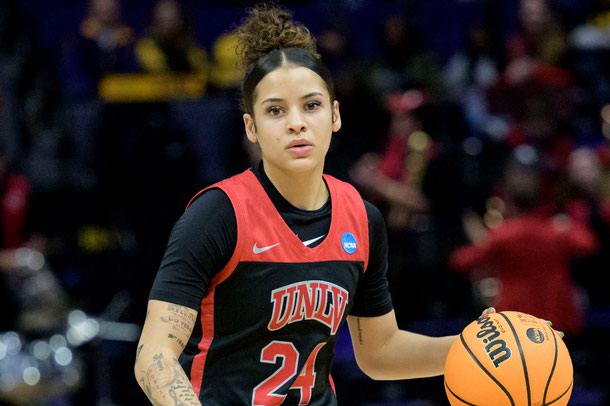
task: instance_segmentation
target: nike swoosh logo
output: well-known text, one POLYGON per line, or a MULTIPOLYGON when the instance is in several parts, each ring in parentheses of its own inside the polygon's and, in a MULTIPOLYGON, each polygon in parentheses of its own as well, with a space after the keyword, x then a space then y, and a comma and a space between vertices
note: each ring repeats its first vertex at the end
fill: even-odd
POLYGON ((254 244, 252 250, 254 254, 259 254, 263 252, 267 251, 279 245, 281 243, 278 243, 271 245, 263 247, 257 247, 257 243, 254 244))
POLYGON ((308 246, 319 240, 325 236, 326 235, 323 235, 306 241, 303 241, 303 244, 306 246, 308 246))

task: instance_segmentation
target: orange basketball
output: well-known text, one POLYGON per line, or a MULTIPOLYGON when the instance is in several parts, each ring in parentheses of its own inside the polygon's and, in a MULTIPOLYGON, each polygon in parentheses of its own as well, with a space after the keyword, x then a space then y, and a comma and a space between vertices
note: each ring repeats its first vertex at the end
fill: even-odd
POLYGON ((545 321, 525 313, 510 311, 505 311, 484 316, 469 324, 451 346, 445 365, 445 390, 452 406, 464 405, 483 406, 567 406, 572 390, 573 382, 573 368, 569 353, 563 341, 545 321))

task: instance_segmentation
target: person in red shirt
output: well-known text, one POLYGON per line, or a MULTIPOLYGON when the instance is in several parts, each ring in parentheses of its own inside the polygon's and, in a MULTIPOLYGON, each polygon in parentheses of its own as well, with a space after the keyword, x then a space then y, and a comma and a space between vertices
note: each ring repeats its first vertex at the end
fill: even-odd
POLYGON ((453 253, 450 260, 452 268, 457 271, 467 271, 483 267, 490 269, 499 282, 499 290, 491 304, 500 311, 511 310, 529 313, 553 321, 557 328, 569 334, 580 334, 583 322, 583 306, 579 302, 578 290, 571 277, 570 262, 574 257, 593 253, 597 248, 597 239, 589 229, 564 215, 549 218, 536 213, 539 200, 539 172, 537 168, 519 163, 511 163, 505 173, 505 179, 510 217, 491 230, 478 241, 470 245, 459 248, 453 253))

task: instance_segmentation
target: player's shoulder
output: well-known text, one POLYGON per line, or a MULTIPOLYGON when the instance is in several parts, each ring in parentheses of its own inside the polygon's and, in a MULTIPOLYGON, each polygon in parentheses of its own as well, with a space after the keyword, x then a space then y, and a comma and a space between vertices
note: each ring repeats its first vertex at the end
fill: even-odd
POLYGON ((205 188, 200 191, 193 196, 187 206, 189 210, 193 205, 200 209, 209 207, 207 206, 218 207, 232 207, 231 199, 226 189, 231 189, 240 184, 247 183, 249 179, 246 179, 251 173, 250 169, 243 172, 224 179, 205 188))
POLYGON ((205 190, 196 195, 190 203, 187 209, 187 212, 191 210, 198 211, 224 207, 225 206, 231 206, 231 202, 228 196, 221 188, 217 187, 212 187, 205 190))
POLYGON ((220 188, 213 187, 205 190, 194 197, 181 217, 179 223, 187 223, 191 224, 195 227, 201 227, 209 225, 211 223, 220 223, 231 224, 235 222, 235 216, 232 202, 226 193, 220 188))

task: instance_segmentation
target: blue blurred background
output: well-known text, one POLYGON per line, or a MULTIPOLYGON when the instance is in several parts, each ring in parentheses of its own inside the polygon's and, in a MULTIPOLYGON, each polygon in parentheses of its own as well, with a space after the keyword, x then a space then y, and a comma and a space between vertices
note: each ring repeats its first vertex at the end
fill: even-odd
MULTIPOLYGON (((327 161, 327 172, 352 183, 384 212, 388 227, 390 288, 401 328, 430 335, 456 334, 488 306, 528 312, 553 321, 554 328, 565 331, 576 373, 571 405, 610 406, 609 342, 610 338, 610 298, 605 275, 610 268, 610 0, 347 0, 317 1, 282 1, 317 36, 319 51, 333 74, 344 127, 334 138, 327 161), (571 237, 554 240, 561 231, 571 237)), ((239 1, 1 0, 0 5, 0 331, 0 405, 130 405, 147 403, 132 375, 136 344, 145 313, 147 297, 172 226, 193 194, 204 187, 249 167, 259 156, 244 141, 238 98, 241 72, 235 65, 233 29, 251 2, 239 1)), ((357 371, 347 331, 341 331, 334 374, 340 405, 447 405, 441 378, 375 383, 357 371)))

